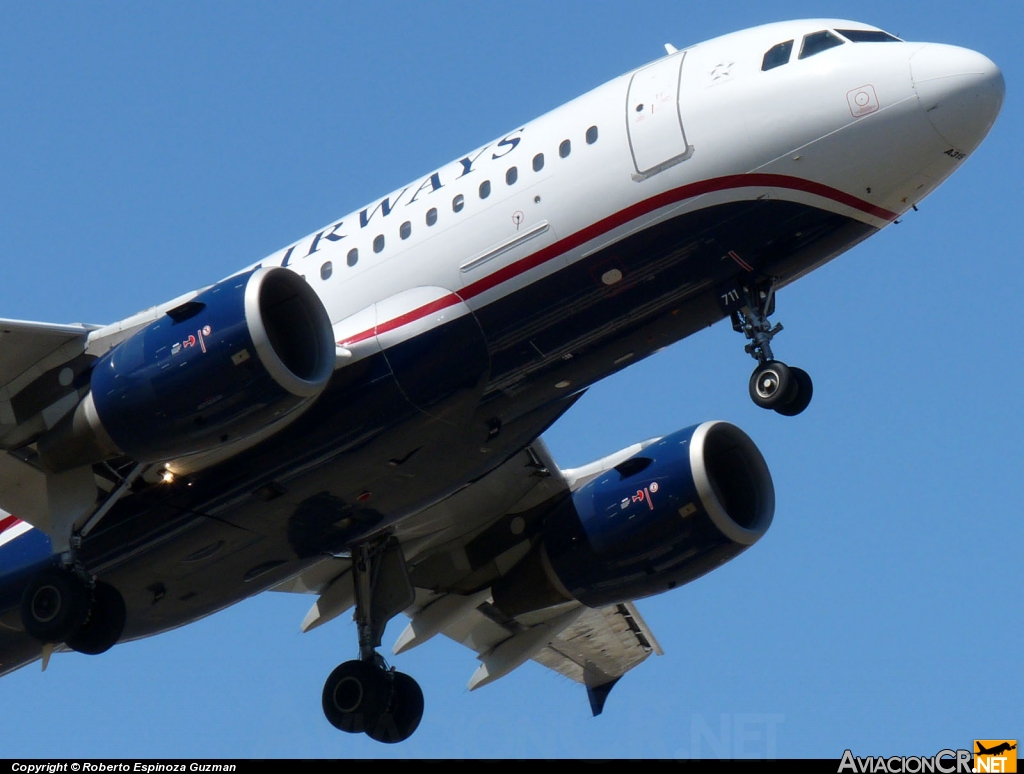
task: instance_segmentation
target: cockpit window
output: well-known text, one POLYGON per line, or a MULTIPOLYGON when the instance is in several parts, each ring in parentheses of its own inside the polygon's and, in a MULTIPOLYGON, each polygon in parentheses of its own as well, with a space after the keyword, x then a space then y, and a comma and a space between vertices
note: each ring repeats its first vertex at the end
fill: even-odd
POLYGON ((789 62, 794 41, 790 40, 785 42, 777 44, 765 53, 762 64, 762 71, 766 71, 786 64, 789 62))
POLYGON ((845 42, 837 36, 826 30, 815 32, 804 37, 800 53, 798 59, 804 59, 810 57, 836 46, 842 45, 845 42))
POLYGON ((855 30, 837 29, 836 31, 848 40, 855 43, 864 42, 901 42, 899 38, 880 30, 855 30))

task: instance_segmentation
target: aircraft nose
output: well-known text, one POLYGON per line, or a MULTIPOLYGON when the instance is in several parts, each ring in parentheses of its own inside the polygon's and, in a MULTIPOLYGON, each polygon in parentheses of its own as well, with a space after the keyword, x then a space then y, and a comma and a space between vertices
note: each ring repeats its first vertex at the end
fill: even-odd
POLYGON ((927 44, 912 54, 910 61, 912 79, 921 104, 935 130, 956 149, 968 153, 974 150, 987 134, 1000 111, 1005 91, 1005 83, 1001 71, 990 59, 979 53, 968 49, 942 44, 927 44))

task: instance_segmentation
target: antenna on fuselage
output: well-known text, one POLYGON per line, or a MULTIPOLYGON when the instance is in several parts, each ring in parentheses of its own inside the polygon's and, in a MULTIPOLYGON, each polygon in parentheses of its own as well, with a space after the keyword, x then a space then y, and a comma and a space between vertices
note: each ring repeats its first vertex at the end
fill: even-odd
POLYGON ((664 43, 664 47, 668 55, 672 55, 678 53, 678 49, 669 43, 664 43))

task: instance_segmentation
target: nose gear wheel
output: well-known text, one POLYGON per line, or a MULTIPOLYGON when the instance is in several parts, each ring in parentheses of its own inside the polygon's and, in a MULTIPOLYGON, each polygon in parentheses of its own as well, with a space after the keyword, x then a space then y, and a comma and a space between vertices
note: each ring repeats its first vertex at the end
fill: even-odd
POLYGON ((763 408, 772 409, 787 402, 793 382, 789 367, 778 361, 771 360, 759 365, 751 375, 749 387, 750 395, 755 404, 763 408))
POLYGON ((748 342, 744 350, 759 363, 750 377, 748 388, 751 399, 759 407, 775 411, 784 416, 794 416, 807 409, 813 394, 813 385, 810 377, 805 370, 789 366, 775 359, 770 342, 784 327, 780 324, 772 325, 768 318, 775 308, 775 295, 773 285, 765 287, 743 287, 729 296, 738 298, 739 306, 733 308, 730 312, 734 330, 743 333, 748 342))

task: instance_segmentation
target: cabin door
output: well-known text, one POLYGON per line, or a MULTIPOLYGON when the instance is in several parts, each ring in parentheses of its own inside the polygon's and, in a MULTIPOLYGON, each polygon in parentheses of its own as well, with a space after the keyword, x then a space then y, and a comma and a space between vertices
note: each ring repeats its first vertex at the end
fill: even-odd
POLYGON ((681 52, 664 58, 634 73, 629 84, 626 109, 629 141, 635 168, 634 179, 645 179, 687 158, 689 153, 679 108, 679 92, 681 72, 686 52, 681 52))

